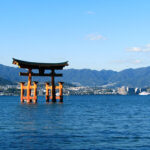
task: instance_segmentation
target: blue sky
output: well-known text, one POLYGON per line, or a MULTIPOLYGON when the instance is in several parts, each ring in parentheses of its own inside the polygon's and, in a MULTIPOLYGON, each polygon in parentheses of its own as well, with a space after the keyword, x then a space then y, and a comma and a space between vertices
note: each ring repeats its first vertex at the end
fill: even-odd
POLYGON ((1 0, 0 3, 0 63, 5 65, 12 66, 12 58, 14 57, 20 59, 31 61, 48 62, 60 62, 68 60, 70 65, 68 68, 74 68, 79 69, 86 68, 99 70, 103 69, 122 70, 128 68, 134 68, 150 66, 150 0, 1 0))

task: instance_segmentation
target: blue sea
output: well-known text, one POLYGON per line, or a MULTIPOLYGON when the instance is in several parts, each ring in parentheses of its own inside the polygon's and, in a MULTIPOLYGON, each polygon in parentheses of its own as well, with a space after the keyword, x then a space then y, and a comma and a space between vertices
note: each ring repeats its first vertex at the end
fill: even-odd
POLYGON ((86 150, 150 150, 150 96, 107 96, 68 96, 64 97, 64 104, 46 104, 44 97, 38 97, 38 104, 20 104, 20 97, 10 96, 0 96, 0 149, 5 150, 81 150, 79 149, 86 150))

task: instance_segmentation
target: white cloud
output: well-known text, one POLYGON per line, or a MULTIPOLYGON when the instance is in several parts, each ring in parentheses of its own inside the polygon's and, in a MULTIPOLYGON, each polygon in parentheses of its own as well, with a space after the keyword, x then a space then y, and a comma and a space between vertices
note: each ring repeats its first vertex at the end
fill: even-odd
POLYGON ((87 40, 93 40, 91 41, 100 40, 106 40, 106 38, 99 34, 88 34, 86 37, 87 40))
POLYGON ((146 47, 150 47, 150 44, 147 44, 146 47))
POLYGON ((89 15, 94 15, 96 13, 92 11, 90 11, 85 12, 89 15))
POLYGON ((127 51, 134 52, 141 52, 142 49, 138 47, 130 47, 132 48, 127 48, 127 51))
POLYGON ((132 47, 125 49, 129 52, 150 52, 150 44, 147 44, 147 45, 139 47, 132 47))

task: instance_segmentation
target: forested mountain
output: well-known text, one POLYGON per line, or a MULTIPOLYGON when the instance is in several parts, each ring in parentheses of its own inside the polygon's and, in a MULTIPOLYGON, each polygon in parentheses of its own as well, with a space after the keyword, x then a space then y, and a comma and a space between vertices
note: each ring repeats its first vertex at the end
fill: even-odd
MULTIPOLYGON (((64 73, 63 74, 63 78, 57 78, 57 80, 61 80, 68 83, 71 83, 79 85, 90 86, 94 86, 113 87, 125 86, 134 87, 150 87, 150 67, 143 67, 145 68, 132 69, 128 69, 118 72, 110 70, 101 70, 101 71, 86 69, 66 69, 60 72, 64 73)), ((25 71, 18 68, 6 66, 4 65, 0 65, 0 81, 1 83, 8 82, 12 83, 22 81, 26 81, 27 79, 27 77, 20 77, 19 74, 20 71, 25 71)), ((50 81, 50 77, 36 77, 32 80, 43 81, 50 81)))
POLYGON ((15 83, 5 79, 0 77, 0 85, 11 85, 15 84, 15 83))

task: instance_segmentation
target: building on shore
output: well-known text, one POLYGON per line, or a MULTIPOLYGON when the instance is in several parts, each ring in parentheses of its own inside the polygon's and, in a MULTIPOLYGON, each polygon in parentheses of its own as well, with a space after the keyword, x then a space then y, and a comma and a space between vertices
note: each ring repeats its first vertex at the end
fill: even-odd
POLYGON ((118 89, 117 93, 121 95, 127 95, 127 88, 124 86, 123 86, 119 88, 118 89))

